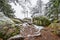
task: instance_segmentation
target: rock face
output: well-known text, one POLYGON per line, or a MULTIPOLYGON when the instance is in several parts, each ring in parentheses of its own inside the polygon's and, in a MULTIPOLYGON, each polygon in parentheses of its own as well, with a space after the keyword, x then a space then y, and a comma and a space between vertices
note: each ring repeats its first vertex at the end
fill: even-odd
POLYGON ((9 18, 5 16, 1 11, 0 14, 0 23, 3 22, 5 22, 5 24, 10 24, 14 22, 9 18))
MULTIPOLYGON (((5 38, 2 40, 9 38, 11 35, 12 34, 16 31, 16 28, 14 28, 15 26, 14 22, 9 18, 5 16, 1 11, 0 14, 0 38, 5 38)), ((15 35, 15 34, 14 33, 14 35, 15 35)))
POLYGON ((14 22, 9 18, 4 15, 3 12, 0 12, 0 30, 4 28, 2 27, 8 26, 9 27, 13 26, 14 22))
MULTIPOLYGON (((20 27, 20 34, 18 35, 16 35, 8 39, 9 40, 25 40, 23 39, 33 37, 40 36, 40 30, 44 28, 42 27, 38 26, 40 27, 34 25, 30 25, 27 23, 23 23, 20 27)), ((33 39, 32 38, 32 40, 33 40, 33 39)))
POLYGON ((41 34, 40 31, 41 29, 38 28, 33 25, 29 25, 28 23, 24 23, 20 29, 20 34, 25 37, 29 37, 38 36, 41 34))
POLYGON ((7 17, 1 12, 0 13, 0 28, 1 30, 1 26, 10 25, 14 23, 11 19, 7 17))

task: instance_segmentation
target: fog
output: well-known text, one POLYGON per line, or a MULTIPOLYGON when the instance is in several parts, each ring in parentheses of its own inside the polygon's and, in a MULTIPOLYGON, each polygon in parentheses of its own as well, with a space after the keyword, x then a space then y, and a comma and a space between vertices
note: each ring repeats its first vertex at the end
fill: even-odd
MULTIPOLYGON (((15 16, 18 18, 22 19, 26 17, 27 17, 27 16, 26 13, 24 17, 24 13, 21 12, 24 10, 19 4, 16 5, 12 3, 9 3, 13 6, 11 7, 14 8, 15 12, 15 16)), ((31 7, 34 7, 36 4, 37 0, 30 0, 32 5, 28 4, 27 5, 31 7)), ((49 1, 47 0, 42 0, 44 5, 45 4, 49 1)), ((33 14, 29 13, 28 13, 28 17, 31 18, 31 15, 33 14)), ((28 11, 30 11, 29 8, 28 11)))

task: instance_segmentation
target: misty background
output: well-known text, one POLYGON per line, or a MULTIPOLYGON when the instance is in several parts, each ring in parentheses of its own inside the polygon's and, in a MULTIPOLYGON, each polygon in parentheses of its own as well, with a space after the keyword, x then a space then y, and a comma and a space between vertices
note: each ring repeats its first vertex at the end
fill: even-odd
MULTIPOLYGON (((27 17, 27 14, 26 13, 24 14, 24 12, 23 12, 24 10, 28 10, 28 18, 31 18, 32 13, 31 13, 31 8, 35 7, 37 4, 38 3, 38 0, 30 0, 31 4, 27 3, 25 5, 24 2, 21 3, 24 5, 25 9, 24 8, 22 8, 22 6, 17 3, 16 3, 17 5, 14 4, 14 3, 10 3, 12 5, 12 8, 14 8, 15 11, 15 15, 17 18, 23 19, 23 18, 27 17), (29 8, 30 8, 30 9, 29 8), (24 16, 25 15, 25 16, 24 16)), ((42 14, 44 14, 44 8, 46 3, 48 2, 49 0, 41 0, 42 1, 42 9, 41 10, 42 10, 42 14)), ((41 16, 41 13, 40 13, 41 16)), ((23 1, 23 0, 22 0, 23 1)))

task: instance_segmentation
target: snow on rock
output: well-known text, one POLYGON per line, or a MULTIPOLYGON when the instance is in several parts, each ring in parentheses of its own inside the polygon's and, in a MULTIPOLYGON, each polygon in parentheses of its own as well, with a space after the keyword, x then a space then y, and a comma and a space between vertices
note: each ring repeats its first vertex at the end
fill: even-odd
POLYGON ((21 27, 20 34, 25 37, 33 36, 37 36, 41 34, 40 31, 42 28, 43 30, 43 26, 42 26, 30 25, 27 23, 23 23, 23 26, 21 27))

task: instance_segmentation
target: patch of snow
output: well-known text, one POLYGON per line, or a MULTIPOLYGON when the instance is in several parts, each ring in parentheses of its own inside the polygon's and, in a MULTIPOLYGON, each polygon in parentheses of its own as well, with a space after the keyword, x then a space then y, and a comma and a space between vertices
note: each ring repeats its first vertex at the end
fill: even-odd
POLYGON ((41 26, 33 25, 37 28, 35 29, 40 29, 40 30, 44 28, 45 27, 41 26))

